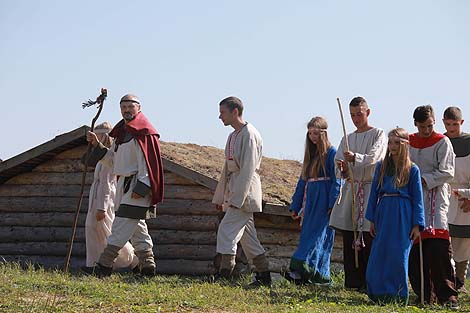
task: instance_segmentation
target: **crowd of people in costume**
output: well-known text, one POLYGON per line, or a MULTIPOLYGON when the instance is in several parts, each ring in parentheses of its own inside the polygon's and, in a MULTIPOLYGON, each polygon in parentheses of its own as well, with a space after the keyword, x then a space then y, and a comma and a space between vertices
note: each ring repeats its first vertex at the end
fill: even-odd
MULTIPOLYGON (((399 127, 388 132, 370 125, 368 119, 371 112, 367 100, 358 96, 349 103, 349 114, 357 130, 343 137, 337 149, 328 140, 328 124, 325 118, 317 116, 308 121, 303 165, 289 210, 301 226, 299 243, 283 276, 295 284, 331 285, 330 260, 336 231, 342 234, 345 287, 367 293, 371 300, 378 303, 399 302, 407 305, 409 296, 408 281, 417 297, 426 304, 439 303, 458 309, 458 292, 466 292, 464 282, 470 257, 470 135, 462 131, 463 117, 460 108, 448 107, 443 114, 443 122, 447 132, 441 135, 434 130, 436 118, 432 106, 418 106, 412 115, 418 132, 411 134, 399 127)), ((108 276, 115 268, 130 267, 136 273, 153 276, 156 268, 153 253, 153 244, 145 221, 163 198, 163 174, 158 133, 142 113, 140 101, 135 95, 125 95, 119 102, 123 119, 113 129, 109 123, 103 123, 87 135, 88 141, 95 147, 88 158, 90 165, 96 165, 86 225, 87 266, 84 271, 100 276, 108 276)), ((213 202, 218 210, 225 212, 217 232, 217 255, 219 262, 214 280, 233 278, 238 244, 254 266, 256 274, 251 287, 270 286, 272 282, 269 263, 256 232, 253 213, 262 211, 262 191, 259 173, 262 156, 262 138, 256 128, 243 119, 243 102, 238 97, 227 97, 219 103, 220 121, 234 129, 227 139, 222 173, 214 194, 213 202)))
POLYGON ((348 111, 357 130, 343 137, 335 154, 327 136, 327 125, 323 118, 315 117, 308 123, 303 168, 290 207, 293 218, 302 220, 302 228, 298 247, 291 259, 289 270, 285 275, 287 279, 300 284, 324 284, 330 282, 330 257, 332 250, 334 231, 340 232, 343 240, 343 256, 346 288, 366 292, 371 300, 377 303, 399 302, 407 305, 409 296, 408 280, 418 300, 426 304, 436 303, 445 305, 452 309, 458 309, 458 292, 467 293, 464 285, 470 254, 470 137, 460 129, 464 121, 461 110, 457 107, 450 107, 445 110, 442 120, 446 129, 446 134, 439 134, 434 129, 436 119, 434 111, 430 105, 420 106, 414 110, 413 117, 417 132, 410 135, 403 127, 390 130, 387 136, 383 130, 369 125, 370 108, 363 97, 355 97, 350 103, 348 111))

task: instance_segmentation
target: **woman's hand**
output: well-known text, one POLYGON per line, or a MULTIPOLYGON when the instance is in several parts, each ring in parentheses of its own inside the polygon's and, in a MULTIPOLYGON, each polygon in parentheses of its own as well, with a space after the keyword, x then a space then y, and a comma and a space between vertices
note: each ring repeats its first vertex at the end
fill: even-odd
POLYGON ((375 238, 376 234, 375 224, 374 223, 370 223, 370 233, 371 237, 375 238))
POLYGON ((138 199, 143 198, 143 197, 135 192, 132 192, 131 197, 133 199, 138 199))
POLYGON ((105 211, 98 210, 95 215, 97 221, 101 221, 102 220, 105 218, 105 211))
POLYGON ((419 229, 419 225, 415 225, 412 229, 410 235, 410 239, 414 241, 415 240, 419 237, 420 233, 419 229))
POLYGON ((87 141, 91 143, 94 147, 98 146, 99 142, 100 143, 96 134, 90 131, 88 131, 86 135, 87 141))
POLYGON ((301 217, 294 211, 291 211, 291 218, 295 220, 297 220, 301 217))

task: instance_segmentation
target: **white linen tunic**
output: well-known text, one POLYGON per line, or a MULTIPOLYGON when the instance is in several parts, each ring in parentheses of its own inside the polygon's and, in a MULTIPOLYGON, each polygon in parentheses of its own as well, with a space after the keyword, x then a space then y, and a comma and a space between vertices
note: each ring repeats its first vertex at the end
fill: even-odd
MULTIPOLYGON (((373 128, 365 132, 359 133, 353 132, 348 135, 349 150, 355 153, 355 161, 348 164, 352 169, 354 178, 355 198, 355 218, 356 230, 353 226, 352 213, 352 196, 351 183, 345 183, 342 188, 341 196, 333 207, 330 218, 330 226, 340 230, 351 231, 358 230, 357 223, 359 217, 361 202, 363 206, 363 216, 365 216, 369 197, 371 184, 375 169, 376 164, 385 157, 387 145, 387 140, 383 130, 378 128, 373 128)), ((345 142, 343 137, 336 153, 335 160, 344 160, 344 153, 346 150, 345 142)), ((370 231, 370 222, 364 218, 363 221, 363 231, 370 231)), ((339 171, 336 165, 336 169, 339 178, 339 171)))
MULTIPOLYGON (((455 158, 455 174, 454 178, 450 183, 453 190, 458 191, 460 196, 466 198, 470 198, 470 154, 455 158)), ((464 212, 460 209, 461 201, 460 204, 456 195, 452 194, 450 199, 450 203, 448 217, 448 223, 454 225, 465 225, 470 226, 470 212, 464 212)), ((467 141, 470 143, 470 140, 467 141)))
POLYGON ((241 130, 232 132, 227 141, 225 152, 226 158, 221 176, 214 194, 212 203, 223 206, 225 213, 224 217, 219 225, 217 235, 217 253, 228 255, 236 255, 238 241, 249 260, 266 252, 258 239, 254 223, 253 212, 262 212, 262 194, 260 177, 257 172, 260 168, 262 156, 262 139, 257 130, 250 124, 246 124, 241 130))
POLYGON ((153 243, 144 218, 123 217, 119 212, 122 205, 127 206, 126 211, 133 208, 145 211, 145 209, 151 207, 152 196, 151 192, 147 192, 146 196, 136 199, 131 197, 135 187, 139 182, 147 186, 150 191, 150 180, 147 166, 144 155, 138 142, 132 138, 129 141, 119 144, 116 152, 116 144, 114 143, 102 159, 103 163, 113 169, 113 174, 120 177, 117 184, 116 197, 117 215, 113 223, 111 235, 108 238, 108 244, 113 246, 124 247, 130 239, 132 244, 136 251, 141 251, 153 248, 153 243), (125 178, 133 176, 128 189, 124 184, 125 178))
POLYGON ((423 196, 425 211, 425 229, 448 230, 448 222, 447 217, 449 206, 449 202, 451 191, 449 183, 454 178, 454 170, 455 158, 452 146, 450 140, 444 135, 440 140, 433 144, 426 147, 413 147, 413 140, 410 139, 410 157, 413 162, 417 164, 420 169, 422 181, 424 179, 423 190, 423 196))
POLYGON ((134 199, 131 197, 133 188, 137 184, 137 180, 149 187, 150 185, 150 180, 147 166, 144 155, 136 139, 131 139, 130 141, 120 144, 117 151, 115 153, 115 142, 110 148, 102 160, 104 164, 113 169, 113 174, 122 178, 134 176, 129 189, 125 194, 122 190, 118 190, 116 202, 118 205, 125 204, 142 207, 150 207, 152 198, 150 192, 144 197, 138 199, 134 199))
POLYGON ((259 133, 253 125, 247 124, 238 133, 235 131, 230 135, 225 148, 225 154, 226 158, 220 179, 214 194, 213 201, 214 204, 223 205, 225 211, 230 206, 235 207, 247 212, 262 212, 262 196, 261 181, 258 172, 260 168, 262 157, 262 139, 259 133), (231 136, 237 136, 231 148, 230 142, 231 136))

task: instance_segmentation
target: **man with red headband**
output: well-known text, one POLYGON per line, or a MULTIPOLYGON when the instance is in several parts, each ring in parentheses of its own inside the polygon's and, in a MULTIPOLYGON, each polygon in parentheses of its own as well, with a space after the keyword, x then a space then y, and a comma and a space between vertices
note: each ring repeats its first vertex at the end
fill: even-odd
POLYGON ((112 232, 108 239, 108 243, 104 251, 101 255, 94 269, 97 276, 107 276, 111 274, 113 264, 121 248, 130 240, 139 259, 138 271, 143 275, 154 276, 156 268, 153 251, 153 243, 148 231, 145 219, 150 217, 150 213, 154 212, 157 203, 161 202, 163 198, 163 169, 160 151, 159 134, 142 113, 140 101, 135 95, 127 94, 120 99, 120 108, 123 119, 113 128, 109 135, 116 139, 109 150, 101 144, 93 132, 87 133, 87 140, 95 147, 92 157, 102 159, 104 164, 113 168, 113 172, 118 178, 115 202, 117 207, 116 216, 112 228, 112 232))

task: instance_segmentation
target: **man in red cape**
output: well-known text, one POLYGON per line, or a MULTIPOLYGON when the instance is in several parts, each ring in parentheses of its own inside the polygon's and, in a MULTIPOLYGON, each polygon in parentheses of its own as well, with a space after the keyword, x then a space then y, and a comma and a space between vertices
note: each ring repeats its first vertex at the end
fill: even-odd
POLYGON ((112 228, 112 232, 108 239, 108 243, 100 257, 94 269, 97 276, 107 276, 111 274, 113 264, 121 248, 130 240, 139 259, 139 266, 133 271, 150 276, 154 275, 156 270, 153 251, 153 243, 148 231, 145 219, 149 218, 149 214, 163 198, 163 167, 161 157, 158 133, 141 111, 140 101, 135 95, 127 94, 120 99, 120 107, 123 118, 109 134, 116 140, 109 150, 101 144, 94 133, 88 132, 87 139, 95 148, 91 159, 101 159, 105 165, 113 168, 113 172, 117 179, 117 186, 115 203, 117 208, 116 215, 112 228))

